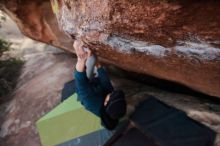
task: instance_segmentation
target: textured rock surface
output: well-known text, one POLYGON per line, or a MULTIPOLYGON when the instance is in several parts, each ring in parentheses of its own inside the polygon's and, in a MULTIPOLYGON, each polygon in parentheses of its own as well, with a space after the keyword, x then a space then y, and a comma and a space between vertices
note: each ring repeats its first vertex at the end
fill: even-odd
MULTIPOLYGON (((64 83, 72 80, 72 73, 76 59, 69 55, 52 47, 32 40, 25 37, 19 33, 14 24, 13 24, 8 20, 3 24, 3 28, 0 28, 0 35, 6 37, 10 41, 14 42, 10 54, 15 55, 19 55, 19 57, 23 57, 26 61, 16 89, 12 97, 12 100, 4 105, 0 105, 0 146, 40 146, 40 140, 36 128, 35 122, 46 113, 59 103, 61 90, 64 83)), ((139 83, 124 77, 124 72, 120 72, 109 67, 111 69, 110 76, 115 87, 124 90, 126 94, 126 98, 128 102, 128 110, 130 114, 133 110, 135 105, 146 97, 146 93, 155 96, 166 103, 184 111, 192 118, 208 126, 217 132, 216 145, 220 146, 220 103, 213 101, 209 98, 205 99, 191 95, 187 95, 169 92, 152 87, 145 84, 139 83)))
POLYGON ((140 1, 134 0, 123 0, 119 1, 113 0, 98 0, 90 1, 82 0, 78 1, 66 0, 51 0, 53 10, 56 15, 60 27, 69 37, 64 37, 64 34, 58 30, 58 25, 55 18, 52 13, 49 1, 35 0, 36 1, 20 0, 12 0, 8 1, 4 1, 2 7, 10 16, 16 20, 19 26, 25 34, 35 39, 58 46, 72 52, 71 39, 76 39, 81 36, 86 44, 95 51, 101 57, 106 61, 127 70, 133 71, 180 83, 198 91, 214 96, 220 97, 220 24, 220 10, 219 8, 220 2, 215 0, 209 1, 184 1, 180 0, 172 1, 161 0, 157 1, 145 0, 140 1))
POLYGON ((23 33, 27 36, 33 39, 59 47, 63 49, 67 50, 72 47, 72 40, 67 37, 58 27, 58 24, 56 18, 53 13, 52 10, 51 5, 49 0, 36 0, 32 1, 26 0, 0 0, 0 9, 7 13, 17 24, 22 33, 23 33))

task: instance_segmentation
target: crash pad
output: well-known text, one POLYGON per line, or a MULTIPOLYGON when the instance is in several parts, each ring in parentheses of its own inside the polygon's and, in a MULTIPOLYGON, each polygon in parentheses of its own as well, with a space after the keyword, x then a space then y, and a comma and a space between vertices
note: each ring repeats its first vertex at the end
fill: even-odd
POLYGON ((96 131, 104 129, 101 125, 100 118, 96 116, 88 111, 82 106, 80 102, 77 101, 77 95, 75 94, 65 100, 47 114, 37 121, 36 125, 40 136, 41 141, 43 146, 49 146, 61 144, 66 142, 67 141, 75 139, 88 134, 96 132, 96 131))
POLYGON ((122 129, 114 134, 111 139, 108 140, 104 146, 164 146, 213 146, 216 136, 216 132, 204 125, 188 117, 186 113, 180 110, 165 104, 159 100, 152 96, 148 96, 144 101, 140 102, 138 106, 136 106, 135 110, 130 117, 130 122, 122 129))
POLYGON ((62 90, 61 99, 62 102, 68 98, 75 93, 76 89, 75 88, 75 80, 72 80, 64 84, 64 86, 62 90))
POLYGON ((103 146, 106 142, 106 141, 110 139, 114 132, 112 131, 110 131, 106 129, 103 129, 96 131, 80 137, 72 139, 73 140, 70 140, 56 146, 103 146))
POLYGON ((206 126, 188 117, 186 113, 180 110, 173 107, 169 106, 152 96, 146 100, 142 102, 137 106, 135 111, 132 115, 130 119, 139 127, 140 131, 147 135, 151 137, 158 143, 163 146, 212 146, 214 142, 216 134, 213 130, 206 126))

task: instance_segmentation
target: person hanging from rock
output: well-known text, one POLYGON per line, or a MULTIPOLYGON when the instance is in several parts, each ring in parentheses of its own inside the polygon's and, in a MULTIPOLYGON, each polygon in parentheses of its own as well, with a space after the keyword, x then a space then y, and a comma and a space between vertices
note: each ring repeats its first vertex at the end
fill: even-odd
POLYGON ((119 122, 119 119, 123 117, 126 113, 126 102, 124 92, 121 90, 114 90, 114 89, 106 72, 98 60, 96 56, 92 53, 90 49, 83 47, 83 43, 81 40, 77 40, 74 42, 74 46, 77 57, 77 61, 74 73, 76 88, 77 98, 86 109, 101 118, 102 125, 108 129, 111 130, 115 129, 119 122))

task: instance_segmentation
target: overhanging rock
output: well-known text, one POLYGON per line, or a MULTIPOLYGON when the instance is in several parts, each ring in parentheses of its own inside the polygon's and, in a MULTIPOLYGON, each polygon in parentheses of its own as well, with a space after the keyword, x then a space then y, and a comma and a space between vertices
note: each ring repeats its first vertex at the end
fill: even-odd
POLYGON ((216 1, 183 1, 179 0, 175 1, 166 1, 162 0, 156 1, 119 0, 121 1, 111 0, 95 0, 91 1, 83 0, 51 0, 52 8, 49 3, 49 1, 37 0, 33 1, 23 0, 11 0, 3 2, 1 7, 15 20, 22 31, 30 37, 59 47, 72 52, 73 50, 71 46, 72 40, 82 37, 86 44, 96 52, 97 54, 108 62, 127 70, 151 75, 160 78, 180 83, 198 91, 214 96, 220 97, 220 10, 219 8, 220 2, 216 1), (59 26, 69 37, 65 36, 58 28, 59 26), (53 8, 56 18, 52 12, 53 8), (57 17, 58 25, 56 22, 57 17))

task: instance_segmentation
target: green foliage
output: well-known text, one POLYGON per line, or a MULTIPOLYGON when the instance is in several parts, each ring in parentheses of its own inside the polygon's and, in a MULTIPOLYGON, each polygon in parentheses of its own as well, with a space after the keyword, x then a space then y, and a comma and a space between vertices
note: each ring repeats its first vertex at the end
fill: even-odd
POLYGON ((11 44, 11 43, 8 42, 2 39, 0 39, 0 58, 1 56, 3 53, 3 52, 8 51, 11 44))
POLYGON ((5 16, 1 16, 1 20, 4 21, 6 21, 6 17, 5 16))
MULTIPOLYGON (((8 98, 10 94, 16 86, 17 81, 19 76, 20 76, 21 69, 24 62, 21 60, 13 58, 11 58, 7 60, 0 60, 0 104, 10 99, 8 98)), ((0 58, 5 51, 9 51, 11 43, 8 42, 1 38, 0 39, 0 58)), ((6 18, 4 14, 0 12, 0 28, 3 21, 6 21, 6 18)))
MULTIPOLYGON (((0 60, 0 104, 4 102, 5 101, 9 100, 9 98, 6 98, 13 90, 16 86, 17 80, 20 74, 22 66, 24 62, 23 61, 18 59, 11 58, 7 60, 0 60)), ((0 40, 0 58, 4 51, 8 51, 10 48, 11 43, 9 43, 1 39, 0 40)))
POLYGON ((3 21, 6 21, 6 18, 4 14, 3 14, 1 10, 0 11, 0 28, 3 21))
POLYGON ((16 85, 17 81, 17 80, 20 74, 21 68, 24 62, 20 60, 16 59, 8 59, 10 60, 0 61, 0 97, 7 95, 12 92, 16 85))

